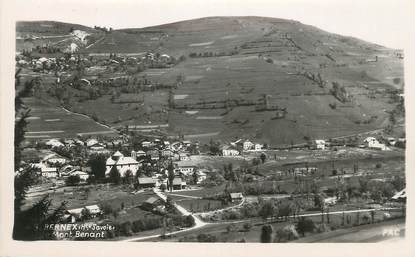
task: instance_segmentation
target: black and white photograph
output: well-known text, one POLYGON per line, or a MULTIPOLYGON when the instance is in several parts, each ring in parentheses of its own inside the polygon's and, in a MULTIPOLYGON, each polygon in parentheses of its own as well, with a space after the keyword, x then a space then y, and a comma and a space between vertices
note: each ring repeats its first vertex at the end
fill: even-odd
POLYGON ((406 109, 407 94, 405 37, 412 33, 401 25, 414 19, 412 1, 266 1, 180 1, 95 1, 50 1, 18 0, 15 7, 13 60, 1 60, 12 66, 14 85, 1 85, 12 90, 10 110, 14 124, 10 157, 10 168, 1 171, 10 174, 13 191, 8 208, 12 221, 11 240, 21 242, 32 241, 117 241, 137 245, 144 242, 171 243, 268 243, 276 245, 286 243, 399 243, 405 241, 407 204, 407 142, 406 109))

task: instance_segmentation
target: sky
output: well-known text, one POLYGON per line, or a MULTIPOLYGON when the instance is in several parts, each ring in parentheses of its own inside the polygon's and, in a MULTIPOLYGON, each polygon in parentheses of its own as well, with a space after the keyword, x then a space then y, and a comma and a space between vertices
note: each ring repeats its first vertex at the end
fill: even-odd
POLYGON ((404 49, 406 39, 409 35, 408 24, 415 24, 415 1, 410 0, 263 0, 15 0, 16 7, 15 20, 51 20, 75 23, 90 26, 103 26, 116 28, 136 28, 157 25, 177 21, 210 16, 263 16, 290 19, 299 21, 305 24, 312 25, 330 32, 348 36, 353 36, 367 41, 394 48, 404 49))

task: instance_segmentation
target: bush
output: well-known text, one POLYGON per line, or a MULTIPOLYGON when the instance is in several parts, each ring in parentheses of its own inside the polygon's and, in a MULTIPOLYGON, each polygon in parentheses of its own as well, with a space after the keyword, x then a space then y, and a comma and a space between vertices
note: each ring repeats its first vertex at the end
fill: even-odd
POLYGON ((74 186, 79 184, 80 183, 80 179, 79 175, 73 175, 69 176, 65 181, 65 184, 69 186, 74 186))
POLYGON ((296 232, 295 226, 291 224, 292 225, 288 225, 283 228, 278 229, 276 232, 276 241, 279 242, 284 242, 296 239, 300 238, 299 237, 297 230, 296 232))
POLYGON ((236 228, 235 224, 231 224, 226 227, 227 233, 234 232, 237 230, 237 226, 236 228))
POLYGON ((323 233, 331 231, 331 229, 327 224, 323 223, 322 223, 316 226, 316 232, 319 233, 323 233))
POLYGON ((243 227, 244 231, 249 232, 247 231, 251 231, 250 230, 252 227, 253 226, 249 223, 244 223, 243 227))
POLYGON ((207 234, 199 234, 197 237, 197 241, 200 242, 217 242, 217 237, 213 235, 207 234))
POLYGON ((119 231, 120 235, 125 236, 131 236, 132 234, 132 226, 130 221, 129 221, 122 223, 119 227, 119 231))
POLYGON ((261 230, 261 234, 260 239, 261 243, 269 243, 273 241, 273 227, 270 225, 264 225, 261 230))
POLYGON ((304 238, 306 232, 313 232, 314 228, 315 228, 315 224, 314 224, 313 220, 304 218, 305 217, 301 217, 301 218, 298 222, 296 226, 296 230, 303 235, 304 238))

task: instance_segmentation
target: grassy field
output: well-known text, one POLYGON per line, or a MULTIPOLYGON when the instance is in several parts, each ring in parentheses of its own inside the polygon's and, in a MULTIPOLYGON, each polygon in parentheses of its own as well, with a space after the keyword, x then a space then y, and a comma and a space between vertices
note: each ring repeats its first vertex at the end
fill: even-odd
MULTIPOLYGON (((130 103, 111 103, 109 94, 96 99, 73 104, 73 109, 97 118, 112 126, 148 124, 169 124, 163 131, 171 135, 180 135, 207 143, 210 139, 229 140, 237 135, 274 146, 284 144, 305 142, 304 137, 327 139, 333 137, 364 132, 382 128, 389 124, 389 112, 394 109, 397 103, 392 101, 387 90, 403 89, 403 60, 395 56, 398 51, 355 39, 328 33, 311 26, 288 20, 256 17, 211 17, 162 25, 150 28, 115 30, 110 33, 103 34, 93 29, 78 27, 102 39, 82 53, 111 53, 143 55, 147 51, 165 53, 178 59, 182 54, 185 58, 180 63, 165 69, 150 69, 131 75, 140 78, 147 77, 153 85, 175 86, 178 76, 184 79, 172 92, 176 97, 175 102, 176 108, 168 108, 168 89, 122 95, 120 99, 130 103), (275 111, 256 111, 255 104, 259 103, 267 94, 269 105, 287 109, 286 117, 282 119, 275 119, 275 111), (331 94, 332 82, 338 82, 351 96, 350 102, 340 102, 331 94), (323 86, 300 74, 304 72, 319 73, 327 85, 323 86), (237 106, 223 108, 224 101, 238 102, 237 106), (204 109, 209 101, 216 109, 204 109)), ((17 31, 22 34, 38 33, 66 35, 69 25, 42 23, 40 31, 34 31, 29 23, 19 25, 17 31)), ((103 79, 128 75, 128 71, 100 72, 103 79)), ((38 74, 45 78, 51 75, 38 74)), ((90 72, 88 76, 98 75, 90 72)), ((45 85, 51 82, 44 80, 45 85)))
MULTIPOLYGON (((271 224, 274 232, 288 225, 296 223, 297 220, 266 222, 260 219, 253 219, 253 220, 224 224, 215 224, 209 225, 195 232, 182 234, 167 241, 186 241, 193 238, 195 241, 195 237, 200 234, 209 234, 215 236, 218 242, 238 242, 242 240, 246 242, 260 242, 261 229, 264 223, 271 224), (244 227, 245 222, 251 224, 250 229, 246 230, 244 227)), ((357 220, 356 214, 352 214, 350 215, 352 222, 348 225, 345 221, 345 227, 341 226, 342 222, 342 215, 336 215, 330 215, 330 222, 327 226, 329 231, 332 230, 336 231, 341 228, 352 228, 357 230, 361 227, 352 227, 357 220)), ((372 225, 363 225, 370 222, 370 214, 368 213, 360 213, 360 224, 367 227, 372 225), (368 216, 369 220, 365 221, 361 220, 363 216, 368 216)), ((383 212, 380 211, 375 213, 375 222, 379 222, 383 221, 383 212)), ((321 221, 321 216, 317 215, 310 218, 317 226, 321 221)), ((394 217, 401 217, 401 212, 389 212, 394 217)), ((319 234, 313 234, 307 233, 306 236, 314 235, 318 236, 319 234)), ((325 223, 327 223, 326 216, 325 214, 325 223)), ((303 239, 307 241, 307 236, 303 239)))
POLYGON ((191 199, 187 200, 181 200, 177 203, 186 209, 192 212, 202 212, 215 210, 227 207, 223 205, 221 201, 214 200, 195 199, 191 199))
POLYGON ((76 137, 80 133, 87 133, 92 135, 96 134, 97 135, 103 134, 108 135, 115 135, 113 131, 105 127, 98 124, 88 117, 67 112, 63 109, 53 104, 48 103, 32 97, 24 99, 25 104, 31 109, 28 127, 26 134, 26 138, 30 140, 38 140, 54 138, 76 137))

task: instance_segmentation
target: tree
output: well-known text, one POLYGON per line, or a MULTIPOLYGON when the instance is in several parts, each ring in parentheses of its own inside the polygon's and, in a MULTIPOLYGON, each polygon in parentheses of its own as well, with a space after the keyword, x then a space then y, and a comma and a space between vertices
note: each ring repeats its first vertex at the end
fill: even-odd
POLYGON ((260 158, 262 162, 263 163, 264 163, 266 159, 266 155, 263 153, 261 153, 260 158))
POLYGON ((106 156, 104 155, 98 154, 100 155, 92 155, 89 159, 87 163, 91 167, 91 171, 95 178, 99 180, 105 178, 106 164, 106 156))
POLYGON ((221 153, 220 146, 219 142, 215 142, 215 141, 211 139, 209 143, 209 150, 211 155, 220 155, 221 153))
POLYGON ((69 176, 65 181, 65 184, 69 186, 74 186, 79 184, 80 182, 80 176, 78 175, 73 175, 69 176))
POLYGON ((18 240, 42 240, 54 238, 53 231, 44 231, 45 224, 52 224, 60 222, 64 211, 66 202, 62 202, 59 207, 53 210, 51 208, 51 201, 47 196, 23 211, 21 208, 26 197, 27 190, 33 182, 36 175, 34 169, 21 163, 22 142, 24 141, 24 136, 27 124, 27 118, 29 115, 30 111, 23 103, 22 98, 30 95, 32 88, 39 83, 39 79, 34 79, 25 83, 21 89, 20 76, 21 68, 15 73, 15 87, 16 91, 15 102, 15 116, 14 161, 14 167, 16 174, 14 178, 14 190, 15 194, 14 205, 14 216, 13 239, 18 240))
POLYGON ((167 168, 168 172, 169 189, 171 192, 173 189, 173 181, 175 176, 174 167, 172 162, 171 160, 167 168))
POLYGON ((272 217, 276 211, 276 206, 275 208, 274 202, 270 201, 266 201, 261 207, 258 213, 264 220, 268 218, 268 217, 272 217))
POLYGON ((109 182, 115 184, 119 184, 121 181, 121 176, 116 166, 114 164, 111 169, 109 173, 109 179, 108 177, 109 182))
POLYGON ((249 231, 250 231, 252 227, 251 223, 247 223, 249 222, 245 223, 244 223, 243 227, 244 231, 248 232, 249 231))
POLYGON ((285 204, 280 205, 278 211, 278 216, 281 217, 285 217, 285 220, 287 220, 289 215, 291 215, 293 213, 293 209, 294 210, 292 205, 288 203, 283 203, 285 204))
POLYGON ((268 243, 272 242, 273 232, 273 227, 270 225, 265 225, 263 226, 262 226, 260 238, 261 243, 268 243))
POLYGON ((81 217, 83 221, 88 220, 92 218, 92 215, 89 209, 85 208, 83 208, 81 212, 81 217))
POLYGON ((315 226, 314 222, 310 219, 307 219, 303 217, 302 216, 296 225, 296 230, 300 233, 301 233, 304 238, 306 232, 311 232, 314 230, 315 226))
POLYGON ((134 176, 131 170, 129 168, 125 173, 123 179, 123 183, 126 184, 131 184, 133 182, 134 176))
POLYGON ((276 236, 277 241, 280 242, 288 241, 299 238, 298 232, 296 230, 295 226, 292 224, 291 224, 277 230, 275 234, 276 236))

